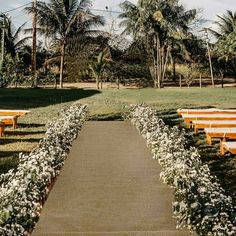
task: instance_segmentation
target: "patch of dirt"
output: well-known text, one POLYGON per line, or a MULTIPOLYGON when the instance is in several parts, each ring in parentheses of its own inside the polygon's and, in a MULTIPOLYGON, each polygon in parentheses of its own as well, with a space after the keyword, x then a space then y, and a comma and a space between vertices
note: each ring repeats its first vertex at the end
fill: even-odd
MULTIPOLYGON (((82 88, 87 89, 85 88, 92 89, 97 89, 96 87, 96 83, 94 82, 78 82, 76 83, 65 83, 64 82, 63 87, 68 88, 82 88)), ((107 82, 103 83, 103 88, 106 89, 111 89, 109 88, 115 89, 113 88, 118 89, 117 84, 115 83, 110 82, 107 82)), ((120 89, 127 88, 137 88, 134 86, 123 86, 121 83, 119 86, 120 89)))

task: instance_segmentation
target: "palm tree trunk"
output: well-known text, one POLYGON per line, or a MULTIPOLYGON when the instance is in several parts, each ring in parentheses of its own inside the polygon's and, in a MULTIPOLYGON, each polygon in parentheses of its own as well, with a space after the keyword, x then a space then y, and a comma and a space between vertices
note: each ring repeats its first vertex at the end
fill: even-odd
MULTIPOLYGON (((157 70, 156 62, 157 64, 156 59, 155 48, 152 46, 149 45, 152 44, 148 41, 150 40, 148 35, 145 35, 145 42, 144 40, 145 48, 146 50, 148 55, 149 55, 148 59, 149 63, 149 71, 154 84, 154 88, 158 87, 157 86, 157 81, 156 83, 157 77, 157 73, 156 68, 157 70)), ((155 35, 153 39, 153 43, 154 45, 156 44, 156 40, 155 35)))
POLYGON ((158 61, 157 66, 157 72, 158 70, 157 81, 158 87, 160 90, 161 86, 162 70, 162 49, 160 44, 160 40, 158 36, 157 37, 157 63, 158 61))
POLYGON ((99 76, 96 76, 96 84, 98 90, 99 88, 99 76))
POLYGON ((59 86, 61 88, 63 88, 63 76, 64 68, 65 52, 65 46, 66 46, 64 42, 63 42, 61 46, 61 56, 60 71, 59 86))
MULTIPOLYGON (((164 60, 165 60, 163 66, 163 70, 162 74, 163 72, 162 77, 162 82, 164 80, 166 73, 168 60, 169 50, 170 52, 170 48, 171 47, 167 46, 166 53, 164 60)), ((163 56, 164 58, 164 54, 163 52, 163 56)))
POLYGON ((32 39, 32 60, 31 58, 32 62, 32 75, 33 79, 32 83, 32 87, 37 88, 37 81, 36 64, 36 49, 37 33, 36 29, 37 19, 37 13, 36 8, 37 0, 34 0, 33 3, 34 8, 32 28, 33 28, 32 39))
POLYGON ((176 62, 174 57, 173 59, 172 65, 173 73, 173 79, 175 83, 176 81, 176 62))

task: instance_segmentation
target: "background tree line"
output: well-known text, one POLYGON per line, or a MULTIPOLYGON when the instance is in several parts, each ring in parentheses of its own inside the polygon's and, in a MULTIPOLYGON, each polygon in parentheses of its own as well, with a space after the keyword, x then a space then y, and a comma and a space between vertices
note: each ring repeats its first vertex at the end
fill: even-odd
MULTIPOLYGON (((178 0, 138 0, 136 5, 129 1, 125 1, 120 4, 122 11, 119 15, 121 21, 120 26, 123 32, 117 33, 104 31, 105 21, 103 17, 92 13, 92 0, 52 0, 48 2, 38 1, 36 6, 32 5, 23 10, 31 16, 36 10, 37 14, 37 85, 32 82, 32 48, 31 44, 32 38, 32 29, 25 29, 25 23, 15 30, 10 16, 2 15, 0 19, 1 53, 1 74, 0 87, 23 85, 32 86, 48 83, 63 86, 63 81, 74 82, 84 80, 96 80, 98 89, 102 87, 102 81, 113 81, 126 84, 135 84, 141 86, 152 86, 160 88, 169 83, 178 84, 183 78, 188 87, 196 77, 210 77, 209 64, 205 39, 198 36, 194 33, 194 26, 198 21, 198 13, 196 9, 187 10, 178 0), (131 36, 132 40, 127 40, 126 35, 131 36)), ((223 16, 219 16, 215 24, 217 30, 207 29, 210 34, 216 38, 215 43, 210 43, 211 54, 214 76, 223 79, 227 75, 233 76, 235 70, 236 34, 235 29, 236 13, 228 10, 223 16)))

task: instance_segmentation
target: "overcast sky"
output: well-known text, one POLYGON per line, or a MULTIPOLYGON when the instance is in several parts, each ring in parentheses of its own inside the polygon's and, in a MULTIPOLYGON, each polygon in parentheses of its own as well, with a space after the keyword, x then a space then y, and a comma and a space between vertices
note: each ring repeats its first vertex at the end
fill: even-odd
MULTIPOLYGON (((216 19, 216 15, 218 14, 223 15, 226 11, 227 10, 231 10, 236 11, 236 0, 181 0, 181 2, 185 5, 187 9, 194 8, 201 8, 203 11, 203 17, 206 19, 210 20, 214 20, 216 19)), ((120 11, 119 7, 118 5, 123 1, 121 0, 94 0, 94 4, 92 8, 105 10, 106 5, 107 6, 112 10, 116 11, 120 11)), ((0 0, 0 12, 4 12, 11 9, 28 3, 32 1, 29 0, 0 0)), ((16 10, 9 13, 12 17, 12 19, 15 25, 18 26, 28 20, 25 16, 25 14, 21 9, 17 10, 16 10)), ((138 0, 131 0, 132 2, 136 2, 138 0)), ((97 14, 101 14, 101 12, 96 12, 97 14)), ((207 23, 211 25, 211 22, 207 23)), ((107 17, 106 13, 102 13, 106 15, 107 17)), ((115 17, 115 13, 113 16, 115 17)))

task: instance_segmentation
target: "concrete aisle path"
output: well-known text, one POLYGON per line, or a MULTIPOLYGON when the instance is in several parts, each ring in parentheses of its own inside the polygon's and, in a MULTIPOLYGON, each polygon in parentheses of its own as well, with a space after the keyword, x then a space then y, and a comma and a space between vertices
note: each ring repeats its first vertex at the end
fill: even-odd
POLYGON ((159 180, 160 168, 158 162, 152 159, 150 151, 146 146, 145 141, 138 133, 129 121, 125 122, 86 122, 78 139, 74 142, 73 147, 64 167, 43 209, 42 214, 36 229, 33 233, 33 236, 79 236, 83 235, 88 236, 149 236, 184 236, 191 235, 187 232, 180 231, 175 229, 176 223, 172 216, 171 206, 172 196, 172 192, 170 188, 165 185, 159 180))

